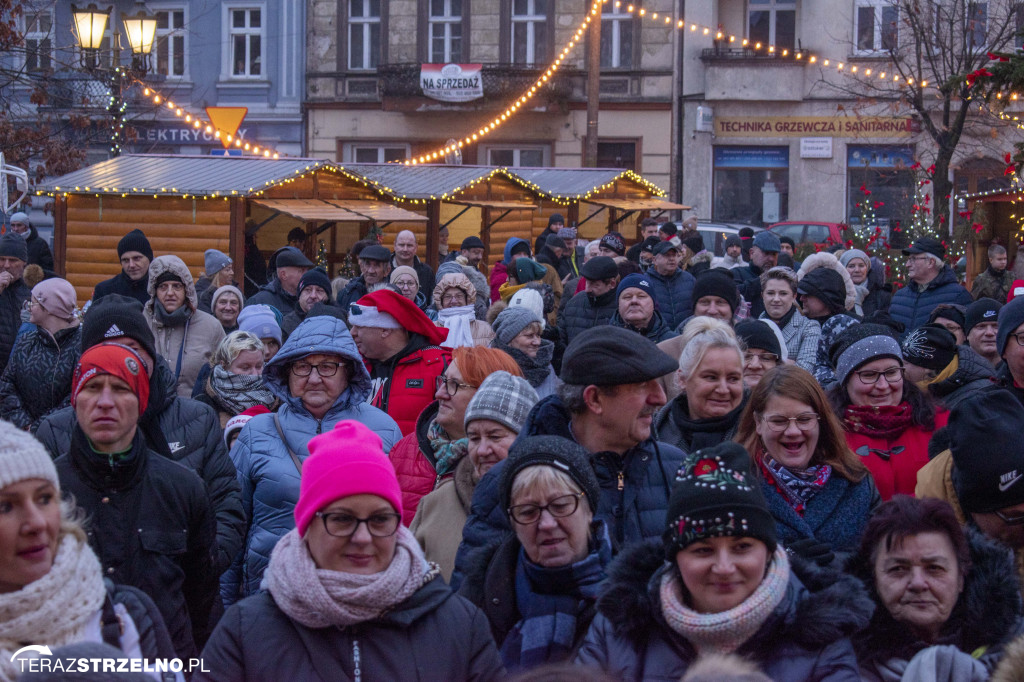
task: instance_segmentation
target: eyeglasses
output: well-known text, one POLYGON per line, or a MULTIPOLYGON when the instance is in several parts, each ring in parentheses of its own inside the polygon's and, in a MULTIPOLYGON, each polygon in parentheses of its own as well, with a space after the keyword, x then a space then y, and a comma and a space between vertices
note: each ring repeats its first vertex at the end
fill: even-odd
POLYGON ((1024 513, 1016 516, 1009 516, 998 510, 993 513, 1002 521, 1007 525, 1013 526, 1018 525, 1024 525, 1024 513))
POLYGON ((42 306, 34 298, 30 297, 23 302, 22 309, 23 312, 30 312, 33 308, 37 306, 42 306))
POLYGON ((156 287, 156 290, 161 293, 165 293, 169 291, 179 292, 184 291, 185 287, 184 283, 170 281, 168 282, 163 282, 156 287))
POLYGON ((896 366, 881 371, 877 370, 862 370, 853 372, 860 380, 864 385, 875 385, 880 377, 884 377, 889 384, 896 384, 903 381, 905 367, 896 366))
POLYGON ((785 432, 793 422, 800 431, 808 431, 815 427, 820 418, 818 414, 813 412, 808 413, 803 413, 794 417, 788 417, 781 415, 765 415, 762 420, 772 432, 785 432))
POLYGON ((301 361, 294 363, 291 367, 291 373, 299 377, 309 377, 315 368, 320 377, 333 377, 337 372, 342 363, 336 362, 324 362, 317 364, 313 364, 301 361))
POLYGON ((554 499, 546 505, 525 504, 509 507, 507 511, 512 520, 521 525, 530 525, 538 522, 543 511, 547 511, 553 517, 558 518, 571 516, 578 508, 580 499, 584 496, 584 492, 565 495, 554 499))
POLYGON ((443 295, 441 299, 442 303, 448 304, 449 303, 460 302, 465 302, 466 298, 464 292, 455 292, 457 293, 447 294, 443 295))
POLYGON ((914 261, 927 261, 931 259, 931 256, 924 254, 920 254, 918 255, 908 256, 906 260, 908 263, 914 261))
POLYGON ((400 279, 393 283, 399 288, 403 290, 410 289, 414 288, 418 286, 418 282, 414 281, 410 279, 400 279))
POLYGON ((748 365, 752 363, 754 359, 757 359, 760 363, 762 365, 769 368, 776 366, 779 361, 779 356, 773 353, 753 353, 749 352, 744 355, 744 364, 748 365))
POLYGON ((323 520, 325 531, 330 535, 336 537, 350 537, 356 533, 360 524, 366 524, 367 529, 371 536, 380 538, 392 536, 397 532, 401 517, 398 513, 384 513, 374 514, 365 518, 360 518, 350 514, 341 512, 326 513, 318 511, 314 514, 323 520))
POLYGON ((1024 346, 1024 331, 1019 333, 1010 334, 1016 341, 1019 346, 1024 346))
POLYGON ((475 389, 479 387, 460 382, 455 379, 450 379, 444 375, 440 375, 435 378, 435 392, 440 389, 443 385, 447 394, 453 398, 457 393, 459 388, 475 389))

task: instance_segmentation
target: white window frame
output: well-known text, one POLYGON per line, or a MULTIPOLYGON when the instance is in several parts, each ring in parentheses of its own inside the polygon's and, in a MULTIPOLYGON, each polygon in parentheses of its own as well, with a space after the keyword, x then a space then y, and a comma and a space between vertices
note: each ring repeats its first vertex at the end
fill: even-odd
POLYGON ((795 49, 799 28, 798 5, 797 0, 768 0, 766 4, 754 5, 748 2, 746 15, 747 35, 748 39, 754 40, 750 34, 751 24, 751 13, 756 12, 768 12, 770 17, 769 22, 769 45, 775 46, 779 49, 791 49, 778 45, 777 30, 777 17, 779 11, 792 11, 794 15, 794 45, 792 49, 795 49))
POLYGON ((154 17, 160 13, 168 13, 168 26, 173 27, 173 12, 183 12, 183 27, 179 29, 171 28, 162 29, 157 27, 154 43, 153 53, 151 57, 152 72, 164 75, 167 79, 180 80, 188 80, 190 76, 189 43, 189 5, 150 3, 149 8, 154 17), (177 54, 170 39, 178 37, 182 38, 182 52, 183 74, 170 74, 174 60, 177 54), (158 48, 161 40, 167 41, 167 72, 161 72, 158 68, 158 48))
MULTIPOLYGON (((452 57, 452 26, 459 26, 460 55, 458 59, 464 61, 466 55, 464 50, 465 42, 468 36, 463 35, 461 31, 464 14, 452 15, 451 4, 453 0, 444 0, 444 15, 432 15, 433 8, 431 0, 422 0, 428 3, 428 61, 432 63, 450 63, 454 61, 452 57), (434 51, 435 30, 441 29, 444 42, 444 55, 437 55, 434 51)), ((463 0, 462 11, 468 10, 468 4, 470 0, 463 0)))
POLYGON ((611 60, 609 64, 602 64, 601 69, 632 68, 632 54, 626 55, 629 63, 623 64, 622 44, 623 32, 630 32, 634 31, 633 14, 627 11, 625 6, 616 7, 614 3, 608 3, 602 11, 601 18, 602 22, 601 31, 602 36, 608 35, 612 48, 611 60))
POLYGON ((348 54, 347 58, 349 70, 357 71, 374 71, 377 67, 373 62, 375 56, 379 62, 383 37, 381 19, 381 12, 386 0, 380 0, 377 15, 368 14, 371 10, 371 0, 362 0, 364 13, 360 16, 355 16, 352 12, 352 6, 353 0, 346 0, 348 4, 348 54), (362 34, 363 49, 358 62, 354 59, 352 35, 359 30, 362 34), (377 40, 375 45, 372 39, 374 25, 377 26, 377 40))
POLYGON ((478 164, 491 166, 499 164, 491 163, 491 153, 495 151, 513 151, 513 163, 508 166, 514 168, 531 167, 542 168, 551 166, 551 146, 546 144, 491 144, 487 145, 481 145, 478 155, 478 164), (541 165, 537 166, 521 166, 521 156, 523 151, 538 151, 542 152, 542 158, 541 165))
POLYGON ((386 159, 385 155, 387 150, 404 150, 404 158, 411 158, 411 147, 410 143, 396 142, 372 141, 361 141, 357 142, 351 142, 343 144, 343 163, 372 163, 368 161, 356 161, 356 152, 375 149, 377 153, 377 159, 376 163, 385 163, 386 159))
MULTIPOLYGON (((538 64, 538 50, 546 50, 547 44, 538 44, 536 34, 538 25, 546 25, 548 21, 548 16, 546 12, 538 12, 536 6, 542 0, 528 0, 528 14, 515 14, 515 0, 513 0, 510 10, 510 63, 533 65, 538 64), (520 62, 515 60, 516 28, 520 25, 526 25, 526 59, 520 62)), ((546 53, 542 60, 548 59, 546 53)), ((550 2, 554 0, 546 0, 550 2)))
POLYGON ((889 53, 889 49, 883 45, 883 33, 882 28, 884 24, 883 17, 885 10, 890 9, 897 11, 895 43, 895 48, 899 46, 900 33, 899 18, 899 5, 891 0, 858 0, 854 9, 854 51, 861 55, 873 55, 889 53), (860 32, 859 15, 861 8, 871 8, 873 12, 873 35, 871 48, 861 48, 858 44, 860 32))
MULTIPOLYGON (((269 61, 267 57, 267 11, 265 2, 249 2, 227 5, 223 5, 222 39, 224 47, 222 53, 223 62, 222 67, 223 76, 224 80, 241 81, 268 81, 267 66, 269 61), (255 75, 249 74, 249 61, 248 55, 245 62, 246 74, 234 74, 234 35, 258 36, 260 40, 260 74, 255 75), (250 27, 239 29, 233 28, 233 11, 249 11, 258 10, 260 14, 260 26, 257 30, 250 27)), ((247 55, 252 44, 247 42, 247 55)), ((252 21, 250 16, 247 22, 252 21)))
POLYGON ((42 9, 36 10, 26 5, 22 19, 23 35, 25 44, 24 63, 25 70, 38 71, 46 71, 53 70, 55 57, 53 41, 54 31, 54 12, 50 9, 42 9), (28 63, 30 53, 38 55, 45 53, 46 60, 50 63, 46 66, 40 66, 30 67, 28 63), (49 31, 38 30, 36 19, 42 16, 49 16, 49 31), (38 46, 35 50, 30 48, 31 41, 36 41, 38 46), (46 43, 45 49, 41 46, 46 43))

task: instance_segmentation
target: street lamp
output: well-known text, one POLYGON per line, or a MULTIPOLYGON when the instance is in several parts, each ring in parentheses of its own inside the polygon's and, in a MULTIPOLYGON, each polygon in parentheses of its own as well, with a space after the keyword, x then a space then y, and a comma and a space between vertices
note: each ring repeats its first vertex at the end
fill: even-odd
POLYGON ((107 68, 100 66, 99 54, 112 7, 100 10, 94 3, 83 9, 71 4, 75 37, 81 50, 81 64, 84 70, 95 76, 102 76, 109 79, 110 97, 107 109, 113 118, 110 152, 114 157, 120 154, 124 131, 126 104, 123 98, 123 91, 132 81, 144 77, 149 67, 149 57, 152 52, 157 24, 156 19, 148 15, 141 6, 135 16, 126 16, 123 20, 124 30, 132 55, 131 67, 122 67, 120 61, 121 53, 120 32, 115 30, 112 37, 111 51, 112 55, 111 66, 107 68))

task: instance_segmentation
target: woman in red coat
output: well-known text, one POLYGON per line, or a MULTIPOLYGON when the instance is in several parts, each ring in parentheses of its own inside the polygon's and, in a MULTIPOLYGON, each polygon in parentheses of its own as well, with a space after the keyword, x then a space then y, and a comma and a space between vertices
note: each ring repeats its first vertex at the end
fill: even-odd
POLYGON ((454 348, 451 362, 436 383, 435 401, 429 404, 418 417, 414 431, 403 438, 392 448, 389 456, 396 473, 402 493, 402 521, 405 526, 411 524, 421 498, 433 491, 438 483, 453 475, 457 464, 468 453, 468 443, 464 425, 466 407, 484 379, 493 372, 503 370, 515 376, 523 376, 514 359, 502 351, 481 346, 454 348))
POLYGON ((917 480, 917 471, 929 461, 928 444, 936 429, 946 425, 948 412, 936 408, 929 397, 903 376, 905 371, 901 347, 888 327, 872 324, 858 324, 844 331, 833 345, 830 354, 838 382, 829 395, 832 404, 844 426, 847 443, 852 451, 860 456, 872 475, 883 499, 887 500, 897 494, 913 495, 917 480))

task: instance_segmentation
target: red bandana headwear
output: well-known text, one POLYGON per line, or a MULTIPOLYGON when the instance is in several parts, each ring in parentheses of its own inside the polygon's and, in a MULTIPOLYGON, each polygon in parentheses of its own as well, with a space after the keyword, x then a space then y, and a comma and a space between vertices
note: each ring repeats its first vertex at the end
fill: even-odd
POLYGON ((147 408, 150 388, 148 372, 142 359, 133 349, 119 344, 107 342, 88 348, 82 355, 75 370, 72 383, 71 402, 72 406, 76 405, 78 395, 84 386, 93 378, 100 375, 112 375, 126 382, 139 400, 139 415, 147 408))

